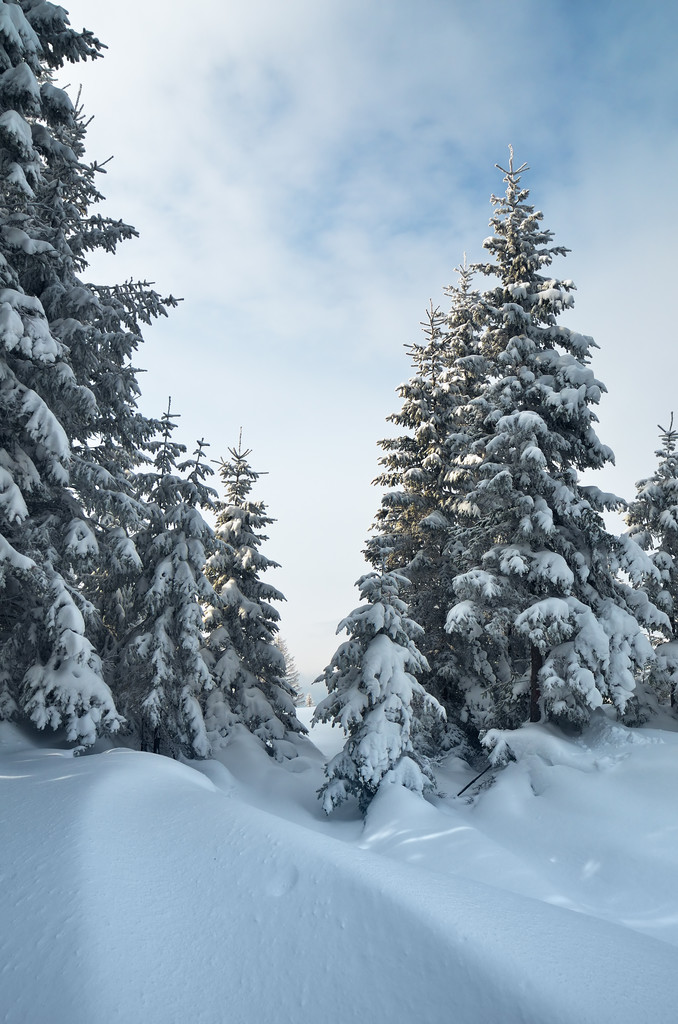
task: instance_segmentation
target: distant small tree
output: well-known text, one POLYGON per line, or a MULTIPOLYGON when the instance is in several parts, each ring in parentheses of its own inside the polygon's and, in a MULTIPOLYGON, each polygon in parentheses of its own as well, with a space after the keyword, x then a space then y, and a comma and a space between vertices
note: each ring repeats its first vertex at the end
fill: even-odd
POLYGON ((415 644, 424 631, 407 616, 407 607, 400 597, 400 591, 409 581, 397 572, 372 572, 360 578, 357 583, 363 603, 338 625, 337 632, 347 631, 349 639, 340 646, 319 681, 327 683, 328 696, 317 705, 313 720, 340 726, 348 736, 344 749, 325 766, 327 780, 319 792, 324 810, 328 814, 351 795, 357 796, 360 809, 365 812, 383 781, 398 783, 415 792, 422 793, 435 787, 433 777, 415 748, 415 737, 422 715, 433 713, 442 718, 445 714, 435 699, 426 693, 416 677, 427 671, 428 665, 415 644))
POLYGON ((304 702, 304 698, 299 686, 300 676, 294 657, 291 653, 287 643, 282 636, 278 634, 275 641, 276 646, 283 656, 285 664, 285 674, 284 678, 286 682, 293 690, 295 694, 294 701, 296 707, 302 706, 304 702))

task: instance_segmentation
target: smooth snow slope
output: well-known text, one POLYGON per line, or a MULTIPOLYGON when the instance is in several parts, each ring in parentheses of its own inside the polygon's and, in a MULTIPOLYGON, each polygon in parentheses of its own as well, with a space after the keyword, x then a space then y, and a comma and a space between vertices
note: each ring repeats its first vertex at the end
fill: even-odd
MULTIPOLYGON (((475 802, 447 799, 437 808, 393 786, 375 800, 365 828, 349 810, 334 821, 322 818, 313 793, 320 781, 320 757, 309 742, 288 769, 273 763, 243 737, 224 752, 226 765, 207 761, 199 770, 156 756, 119 749, 76 759, 67 751, 28 746, 17 731, 4 726, 0 734, 0 794, 2 822, 0 909, 0 1015, 5 1024, 106 1024, 116 1022, 235 1024, 349 1024, 443 1024, 585 1024, 667 1022, 676 1018, 675 948, 620 923, 554 905, 565 890, 544 869, 542 848, 557 843, 566 862, 588 812, 589 789, 577 790, 567 772, 590 776, 596 811, 600 780, 609 791, 619 767, 654 744, 627 744, 622 763, 595 747, 611 762, 589 772, 552 762, 556 741, 546 732, 537 733, 549 754, 528 753, 475 802), (558 777, 554 798, 525 784, 537 762, 558 777), (569 818, 562 818, 565 796, 570 801, 569 818), (502 850, 506 851, 506 877, 502 876, 502 850)), ((620 804, 607 813, 618 824, 611 841, 636 824, 640 806, 636 792, 626 808, 620 804)), ((632 894, 624 891, 625 874, 611 875, 623 917, 632 894)), ((642 757, 636 786, 651 793, 659 780, 643 771, 642 757)), ((588 748, 568 745, 569 756, 589 764, 588 748)), ((653 745, 678 756, 675 735, 653 745)), ((676 855, 663 883, 674 886, 676 855)), ((637 857, 641 844, 636 833, 629 845, 637 857)), ((640 860, 635 869, 658 871, 640 860)))

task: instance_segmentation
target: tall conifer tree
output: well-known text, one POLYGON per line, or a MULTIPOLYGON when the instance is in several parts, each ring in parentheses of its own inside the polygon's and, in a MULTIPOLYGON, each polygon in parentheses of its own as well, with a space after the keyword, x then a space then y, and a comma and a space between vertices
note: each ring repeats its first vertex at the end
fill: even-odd
POLYGON ((75 60, 96 57, 101 46, 90 34, 70 32, 64 10, 42 6, 51 16, 45 20, 31 3, 1 5, 0 34, 3 43, 0 79, 0 171, 3 186, 0 213, 0 318, 1 328, 0 379, 1 427, 0 446, 4 495, 0 520, 2 561, 0 584, 3 588, 0 663, 4 714, 23 711, 40 727, 65 725, 69 738, 91 742, 99 729, 116 729, 120 721, 103 678, 101 662, 85 632, 89 609, 74 580, 73 566, 96 551, 96 541, 87 526, 83 510, 71 487, 73 422, 90 423, 95 415, 95 397, 73 372, 68 349, 50 325, 40 297, 46 275, 63 267, 64 253, 51 237, 50 171, 57 159, 77 160, 59 138, 73 119, 73 108, 65 93, 53 86, 50 73, 66 59, 75 60))
POLYGON ((409 346, 414 375, 398 389, 403 401, 401 410, 388 419, 406 432, 381 441, 383 470, 374 482, 386 489, 374 523, 375 536, 368 542, 366 554, 373 566, 399 569, 409 580, 408 604, 410 616, 425 628, 418 644, 429 666, 421 682, 450 710, 458 703, 459 652, 445 630, 446 614, 452 597, 451 581, 458 569, 459 552, 456 537, 458 490, 457 464, 469 446, 469 434, 474 418, 473 400, 483 376, 484 361, 478 349, 477 316, 478 295, 472 288, 472 274, 465 262, 459 271, 459 285, 447 289, 452 304, 447 316, 431 305, 424 326, 425 343, 409 346))
POLYGON ((134 572, 138 561, 128 535, 142 516, 128 477, 154 427, 135 410, 138 388, 131 358, 140 340, 140 324, 165 311, 161 298, 144 286, 98 288, 81 281, 89 252, 99 247, 113 252, 120 241, 135 233, 128 225, 90 212, 101 196, 94 181, 101 168, 84 160, 85 121, 65 91, 56 86, 52 76, 64 63, 99 57, 101 45, 90 32, 72 31, 64 8, 37 0, 0 4, 0 176, 3 185, 0 203, 0 461, 6 498, 0 502, 0 583, 3 609, 0 631, 0 714, 24 713, 38 726, 65 727, 69 738, 90 744, 98 733, 116 730, 120 723, 106 679, 117 582, 134 572))
POLYGON ((483 244, 494 259, 476 269, 499 282, 483 294, 481 350, 488 363, 488 379, 474 402, 483 422, 483 436, 471 441, 467 459, 461 462, 463 528, 459 535, 467 568, 452 581, 456 597, 448 614, 447 629, 477 655, 465 678, 465 714, 477 730, 510 726, 548 716, 582 722, 606 700, 622 714, 632 699, 636 677, 652 654, 643 629, 662 621, 662 616, 631 583, 639 583, 652 566, 634 542, 612 536, 604 525, 603 512, 622 507, 622 500, 580 483, 579 472, 602 468, 614 455, 595 435, 595 409, 604 388, 588 367, 594 341, 559 324, 559 315, 573 305, 573 283, 554 279, 548 272, 553 260, 567 252, 541 224, 542 216, 528 202, 528 191, 520 182, 527 165, 515 169, 511 152, 504 197, 493 197, 492 235, 483 244))

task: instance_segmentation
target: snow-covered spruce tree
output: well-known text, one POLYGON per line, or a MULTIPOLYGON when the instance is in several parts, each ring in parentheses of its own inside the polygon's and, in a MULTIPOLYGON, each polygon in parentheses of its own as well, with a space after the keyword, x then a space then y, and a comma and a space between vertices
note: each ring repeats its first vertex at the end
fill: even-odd
POLYGON ((51 73, 65 62, 97 57, 101 46, 91 33, 71 31, 64 9, 36 0, 0 4, 0 313, 0 589, 0 715, 25 714, 39 727, 65 727, 69 740, 91 743, 98 733, 117 730, 121 721, 103 677, 101 661, 85 631, 91 607, 81 589, 76 568, 96 552, 96 541, 87 525, 85 512, 74 485, 72 441, 78 431, 84 436, 97 414, 96 395, 74 373, 69 351, 47 316, 41 297, 50 280, 69 273, 70 250, 67 238, 54 236, 56 161, 78 161, 61 136, 72 125, 73 109, 65 93, 53 86, 51 73))
POLYGON ((349 639, 341 644, 319 681, 326 682, 328 696, 317 705, 313 720, 340 725, 348 737, 343 750, 325 765, 327 780, 319 792, 324 810, 328 814, 351 795, 356 797, 363 814, 383 781, 393 782, 419 793, 432 789, 434 784, 431 774, 416 751, 415 737, 425 715, 444 718, 444 710, 416 679, 428 671, 428 666, 416 643, 424 632, 409 616, 399 593, 409 582, 406 577, 394 571, 370 572, 357 581, 363 603, 338 625, 337 632, 347 631, 349 639))
POLYGON ((217 596, 205 615, 206 655, 215 685, 207 699, 205 718, 211 741, 226 740, 236 724, 240 721, 260 740, 267 752, 277 759, 296 756, 296 750, 289 736, 306 731, 296 716, 294 688, 287 679, 284 655, 276 644, 280 614, 270 602, 284 600, 284 596, 261 578, 262 573, 279 565, 263 554, 260 547, 268 539, 261 531, 273 522, 263 502, 250 500, 250 492, 260 475, 251 468, 248 458, 252 451, 243 449, 241 436, 237 448, 229 448, 230 459, 219 461, 219 471, 224 490, 224 500, 216 503, 217 520, 216 533, 221 546, 207 562, 206 574, 217 596))
POLYGON ((610 701, 621 715, 633 697, 636 677, 653 653, 642 627, 653 628, 666 619, 632 583, 639 583, 653 566, 632 539, 613 537, 605 528, 602 512, 622 507, 622 500, 579 482, 579 472, 601 468, 614 457, 596 436, 594 408, 604 388, 588 366, 594 341, 557 323, 559 314, 572 305, 573 282, 559 281, 544 273, 567 249, 552 244, 552 233, 541 226, 542 215, 527 203, 529 192, 520 184, 525 165, 515 170, 511 151, 504 198, 491 197, 496 210, 491 222, 493 233, 484 244, 495 260, 476 268, 499 282, 482 295, 485 322, 480 347, 489 364, 489 377, 474 403, 484 422, 485 436, 472 442, 468 459, 458 467, 465 493, 457 511, 467 520, 459 536, 467 568, 452 581, 456 597, 449 612, 446 628, 475 654, 466 669, 464 713, 478 732, 551 716, 582 724, 601 703, 610 701))
POLYGON ((149 441, 161 430, 161 423, 141 415, 136 405, 139 392, 137 373, 132 361, 142 339, 142 325, 166 313, 166 306, 177 304, 171 296, 164 300, 146 284, 130 282, 112 286, 85 284, 77 275, 85 271, 88 252, 98 247, 113 252, 119 243, 137 233, 125 223, 86 212, 103 198, 94 181, 103 168, 83 162, 86 125, 82 109, 73 107, 65 93, 57 97, 63 117, 58 142, 43 173, 44 206, 49 202, 50 218, 42 233, 62 258, 26 268, 21 282, 38 292, 52 332, 65 346, 76 381, 89 389, 94 398, 89 416, 73 415, 62 421, 70 438, 70 483, 85 513, 73 527, 80 541, 75 568, 82 594, 89 602, 88 631, 103 659, 104 676, 110 684, 114 674, 118 636, 124 633, 122 590, 131 585, 140 565, 130 537, 144 522, 145 508, 135 495, 134 469, 146 461, 149 441))
POLYGON ((3 184, 0 237, 2 264, 2 398, 6 427, 0 442, 2 467, 16 487, 0 529, 13 554, 5 558, 3 617, 0 627, 0 713, 23 712, 39 726, 65 726, 69 737, 90 743, 98 732, 115 731, 120 721, 103 680, 111 680, 121 605, 119 591, 138 570, 138 558, 128 537, 144 516, 133 495, 132 472, 157 425, 139 414, 135 404, 139 391, 131 358, 141 339, 141 325, 166 312, 164 300, 144 284, 98 288, 81 280, 89 252, 99 248, 113 252, 119 242, 136 234, 130 226, 89 211, 102 198, 94 182, 102 167, 84 162, 85 120, 66 93, 54 85, 52 73, 66 62, 97 57, 102 46, 89 32, 74 33, 62 8, 36 0, 0 5, 0 33, 3 45, 0 73, 0 168, 3 184))
POLYGON ((204 460, 204 442, 199 442, 194 459, 179 460, 186 448, 170 438, 175 425, 170 405, 163 417, 163 434, 153 444, 156 451, 154 467, 137 477, 147 504, 147 523, 134 538, 142 569, 129 596, 124 618, 128 630, 119 642, 116 697, 142 749, 172 756, 205 757, 211 752, 201 707, 213 683, 202 653, 203 605, 215 602, 215 595, 203 569, 216 544, 213 531, 199 509, 211 507, 215 493, 204 481, 213 472, 204 460))
POLYGON ((374 483, 386 488, 365 553, 376 570, 382 563, 384 544, 390 549, 385 566, 399 570, 411 581, 408 593, 409 615, 424 628, 418 644, 430 667, 421 683, 452 712, 458 700, 459 653, 445 628, 446 614, 453 595, 450 582, 458 570, 456 532, 458 485, 454 475, 459 458, 467 451, 475 410, 471 404, 482 378, 484 361, 478 350, 476 322, 477 293, 471 289, 471 272, 465 263, 459 270, 459 284, 446 290, 452 301, 448 316, 430 306, 424 325, 425 343, 408 346, 415 374, 398 389, 403 401, 401 410, 388 419, 406 432, 381 441, 383 471, 374 483))
POLYGON ((629 507, 626 518, 630 528, 630 535, 649 555, 657 571, 657 576, 647 578, 645 588, 652 602, 665 613, 669 621, 669 629, 654 635, 656 659, 650 668, 649 682, 659 694, 669 695, 672 707, 676 705, 678 694, 678 490, 678 430, 674 429, 672 412, 669 427, 660 427, 661 446, 656 453, 658 464, 654 474, 636 484, 636 497, 629 507))
MULTIPOLYGON (((449 431, 449 390, 447 376, 449 368, 445 350, 444 314, 431 304, 423 325, 426 343, 407 346, 415 374, 397 390, 403 400, 402 409, 387 419, 408 433, 381 440, 379 445, 385 453, 379 460, 383 470, 373 483, 387 489, 375 518, 375 538, 368 542, 365 552, 372 563, 380 564, 384 542, 390 546, 389 564, 401 568, 412 566, 412 574, 433 576, 431 566, 440 562, 442 548, 446 542, 448 524, 442 512, 446 485, 447 457, 446 444, 449 431)), ((409 603, 416 604, 414 583, 409 603)))

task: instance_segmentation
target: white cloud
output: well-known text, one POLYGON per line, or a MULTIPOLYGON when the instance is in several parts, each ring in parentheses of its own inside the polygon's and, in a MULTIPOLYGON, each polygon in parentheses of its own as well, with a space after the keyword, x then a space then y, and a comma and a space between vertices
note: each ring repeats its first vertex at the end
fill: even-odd
POLYGON ((482 0, 478 3, 333 0, 198 0, 182 7, 150 0, 78 0, 69 4, 73 24, 90 26, 111 48, 92 68, 68 68, 65 80, 84 83, 86 108, 94 114, 88 153, 99 160, 116 154, 103 183, 112 213, 133 222, 142 234, 113 260, 96 259, 91 276, 149 277, 186 300, 169 321, 151 329, 140 362, 150 370, 142 380, 146 408, 157 413, 172 392, 187 442, 205 434, 216 457, 235 441, 241 424, 257 469, 267 469, 260 492, 280 521, 271 533, 270 555, 285 564, 275 583, 289 596, 282 626, 302 671, 320 671, 335 644, 326 621, 337 622, 356 601, 351 585, 361 570, 360 550, 379 497, 370 489, 386 415, 398 406, 394 390, 410 371, 402 346, 416 337, 428 299, 440 302, 463 251, 478 259, 490 212, 489 193, 503 188, 493 162, 504 162, 508 141, 534 169, 526 180, 548 226, 575 251, 564 266, 580 287, 574 321, 603 346, 595 368, 611 390, 603 402, 602 438, 618 450, 620 472, 609 485, 629 493, 630 477, 651 471, 656 420, 672 409, 675 360, 670 311, 675 215, 673 181, 676 153, 669 130, 675 79, 665 20, 626 4, 572 5, 482 0))

